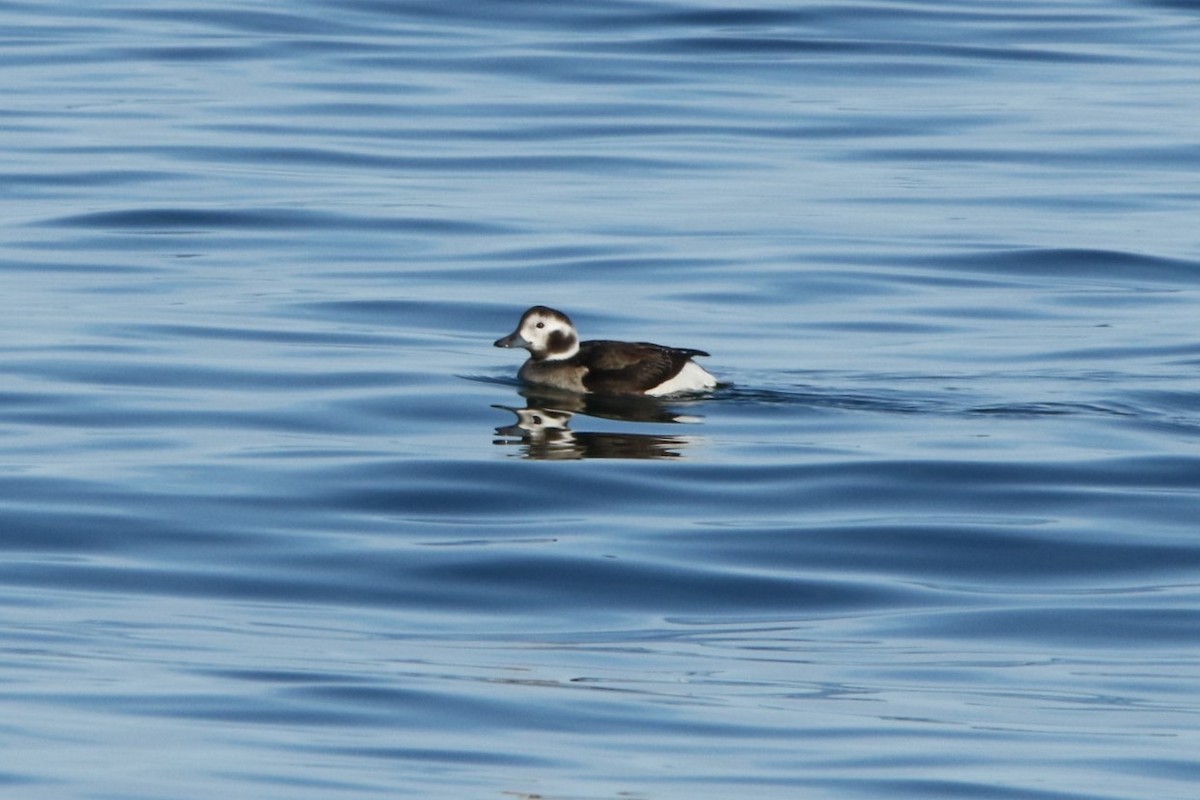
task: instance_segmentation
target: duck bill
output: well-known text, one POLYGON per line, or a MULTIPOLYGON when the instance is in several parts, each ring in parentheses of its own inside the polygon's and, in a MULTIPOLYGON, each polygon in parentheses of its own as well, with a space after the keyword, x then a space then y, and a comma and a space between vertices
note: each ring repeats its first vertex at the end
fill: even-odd
POLYGON ((521 336, 518 331, 514 332, 495 341, 493 346, 503 348, 528 347, 530 343, 521 336))

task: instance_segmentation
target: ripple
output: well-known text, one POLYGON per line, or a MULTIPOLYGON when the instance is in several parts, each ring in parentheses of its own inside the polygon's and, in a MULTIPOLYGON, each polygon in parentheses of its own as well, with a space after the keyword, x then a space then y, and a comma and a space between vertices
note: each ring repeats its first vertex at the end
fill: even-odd
POLYGON ((1100 250, 1031 248, 921 258, 921 264, 939 266, 957 271, 965 270, 1003 275, 1022 275, 1040 277, 1080 278, 1086 280, 1117 280, 1140 284, 1149 282, 1194 285, 1200 280, 1200 262, 1129 252, 1100 250))
POLYGON ((430 233, 475 234, 496 233, 503 229, 493 225, 473 223, 459 220, 412 218, 365 218, 299 209, 245 209, 233 210, 170 208, 148 208, 78 214, 44 221, 44 225, 109 229, 128 229, 140 231, 166 231, 182 232, 212 229, 286 230, 297 229, 420 231, 430 233))

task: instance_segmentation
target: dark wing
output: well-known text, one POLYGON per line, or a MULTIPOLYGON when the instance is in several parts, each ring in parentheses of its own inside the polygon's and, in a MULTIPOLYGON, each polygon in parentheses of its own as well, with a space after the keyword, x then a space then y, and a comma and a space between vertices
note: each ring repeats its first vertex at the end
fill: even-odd
POLYGON ((694 356, 705 356, 709 354, 701 350, 665 347, 645 342, 590 341, 581 343, 576 360, 589 370, 583 379, 584 386, 591 392, 614 394, 636 394, 657 386, 676 374, 694 356))

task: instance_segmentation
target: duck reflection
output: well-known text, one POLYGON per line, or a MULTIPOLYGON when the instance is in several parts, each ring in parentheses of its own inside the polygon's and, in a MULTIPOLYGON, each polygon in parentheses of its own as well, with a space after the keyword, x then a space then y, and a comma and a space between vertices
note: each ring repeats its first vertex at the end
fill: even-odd
POLYGON ((652 459, 680 458, 682 450, 695 441, 694 437, 642 433, 572 430, 569 425, 576 414, 630 422, 679 423, 699 420, 671 410, 652 398, 630 398, 579 396, 546 397, 527 394, 525 408, 498 405, 492 406, 512 412, 516 417, 515 423, 495 428, 495 445, 519 447, 521 457, 537 460, 569 460, 593 458, 652 459))

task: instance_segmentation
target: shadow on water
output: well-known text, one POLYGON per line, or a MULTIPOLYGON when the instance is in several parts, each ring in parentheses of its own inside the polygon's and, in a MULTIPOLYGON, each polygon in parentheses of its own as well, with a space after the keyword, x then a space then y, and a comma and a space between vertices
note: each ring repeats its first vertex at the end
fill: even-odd
POLYGON ((521 457, 533 460, 571 460, 601 458, 636 459, 660 459, 681 457, 682 449, 696 440, 690 437, 622 432, 578 431, 570 429, 569 424, 574 415, 570 412, 533 406, 520 409, 497 405, 516 414, 518 420, 513 424, 497 427, 494 444, 501 446, 518 446, 521 457))
POLYGON ((795 410, 958 417, 985 416, 1017 418, 1072 416, 1137 416, 1134 410, 1082 402, 983 402, 960 394, 879 389, 870 391, 823 390, 818 387, 774 388, 746 388, 729 384, 708 395, 675 398, 583 396, 519 390, 526 406, 495 404, 491 407, 513 413, 515 421, 495 428, 495 446, 517 448, 516 456, 532 460, 635 459, 678 459, 686 456, 686 449, 705 442, 702 436, 635 430, 578 430, 580 417, 631 425, 702 423, 703 416, 685 413, 686 407, 702 402, 741 408, 790 408, 795 410))
POLYGON ((943 398, 927 392, 906 392, 899 390, 848 391, 842 386, 797 385, 790 387, 773 387, 723 383, 714 392, 666 397, 577 395, 529 389, 514 379, 485 376, 463 376, 470 380, 514 388, 526 401, 527 408, 518 410, 505 405, 494 405, 514 412, 540 410, 550 415, 567 412, 567 419, 576 414, 621 422, 674 424, 702 422, 703 416, 686 413, 681 409, 701 403, 747 408, 792 407, 799 409, 832 409, 890 413, 944 413, 964 411, 961 397, 943 398))
POLYGON ((617 397, 522 391, 527 404, 522 408, 496 404, 492 407, 509 411, 517 417, 514 423, 497 427, 495 444, 499 446, 517 446, 521 457, 534 460, 572 460, 593 458, 646 459, 680 458, 683 448, 698 441, 697 437, 626 431, 592 431, 574 430, 569 426, 576 415, 625 423, 679 424, 700 421, 700 417, 683 414, 671 406, 696 400, 683 399, 671 404, 654 397, 617 397))
POLYGON ((1011 420, 1071 417, 1096 420, 1125 420, 1127 424, 1170 428, 1193 436, 1199 429, 1191 413, 1181 413, 1180 403, 1135 403, 1128 396, 1091 398, 1019 397, 1010 393, 1013 387, 997 385, 995 376, 962 376, 941 378, 924 375, 895 375, 892 385, 861 386, 862 375, 824 375, 825 385, 810 382, 776 386, 727 383, 704 395, 663 398, 556 394, 521 387, 521 383, 507 378, 473 377, 469 379, 515 388, 526 404, 495 404, 491 407, 511 412, 516 420, 495 428, 495 446, 518 448, 519 457, 536 460, 625 459, 677 459, 687 456, 686 449, 703 443, 707 437, 643 429, 647 425, 670 425, 706 422, 704 415, 692 412, 700 403, 719 421, 760 411, 807 414, 841 413, 952 419, 986 418, 1011 420), (580 417, 596 421, 581 429, 580 417), (598 422, 620 424, 616 431, 598 422))

